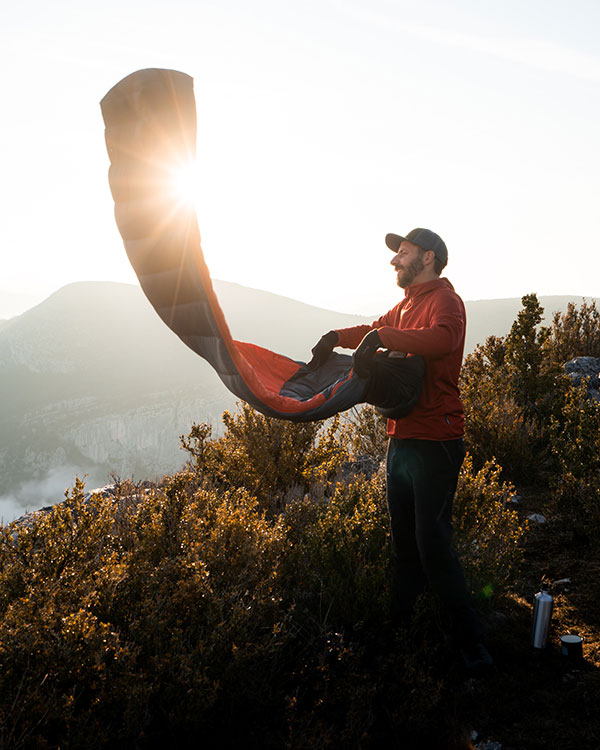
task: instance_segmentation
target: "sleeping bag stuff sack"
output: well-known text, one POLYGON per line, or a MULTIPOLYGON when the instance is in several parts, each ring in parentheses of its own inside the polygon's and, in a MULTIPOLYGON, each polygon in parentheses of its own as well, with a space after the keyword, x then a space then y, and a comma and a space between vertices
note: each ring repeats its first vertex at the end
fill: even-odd
POLYGON ((162 69, 146 69, 131 74, 114 86, 101 101, 107 149, 110 160, 109 181, 115 204, 115 218, 129 258, 145 294, 160 317, 186 345, 209 362, 229 390, 265 415, 297 421, 321 420, 364 401, 381 407, 386 416, 403 416, 414 406, 420 392, 424 364, 420 356, 401 359, 376 356, 371 377, 361 378, 353 370, 351 356, 334 353, 318 368, 309 370, 305 364, 252 344, 233 340, 214 291, 201 248, 200 235, 194 209, 177 195, 173 187, 173 171, 195 159, 196 113, 192 78, 184 73, 162 69))

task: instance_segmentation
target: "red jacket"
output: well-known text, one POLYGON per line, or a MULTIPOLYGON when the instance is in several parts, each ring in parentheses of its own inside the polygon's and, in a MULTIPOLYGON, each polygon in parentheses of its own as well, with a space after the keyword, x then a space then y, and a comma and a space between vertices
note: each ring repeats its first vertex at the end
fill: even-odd
POLYGON ((415 438, 431 440, 444 440, 460 438, 464 435, 464 410, 459 394, 458 382, 463 354, 466 325, 466 316, 464 304, 447 279, 442 278, 407 287, 403 301, 370 325, 357 326, 338 330, 339 346, 355 349, 369 330, 377 328, 382 343, 386 348, 424 357, 426 365, 422 391, 416 406, 410 414, 400 420, 388 420, 387 429, 388 435, 398 438, 415 438))

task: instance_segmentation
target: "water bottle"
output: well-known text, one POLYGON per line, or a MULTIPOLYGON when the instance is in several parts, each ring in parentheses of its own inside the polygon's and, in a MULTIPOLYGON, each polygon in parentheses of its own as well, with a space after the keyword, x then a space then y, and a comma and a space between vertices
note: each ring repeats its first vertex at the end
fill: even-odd
POLYGON ((552 613, 554 601, 552 596, 549 592, 549 585, 545 583, 541 587, 541 591, 536 594, 534 598, 534 604, 531 643, 534 648, 541 649, 546 646, 548 634, 552 613))

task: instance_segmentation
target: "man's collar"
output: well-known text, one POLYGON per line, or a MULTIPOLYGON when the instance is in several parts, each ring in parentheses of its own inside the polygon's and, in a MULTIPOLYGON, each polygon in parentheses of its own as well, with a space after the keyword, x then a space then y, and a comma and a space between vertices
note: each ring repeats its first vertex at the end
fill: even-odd
POLYGON ((444 277, 438 278, 425 282, 410 285, 405 288, 405 298, 415 298, 428 293, 433 290, 444 286, 453 289, 452 284, 444 277))

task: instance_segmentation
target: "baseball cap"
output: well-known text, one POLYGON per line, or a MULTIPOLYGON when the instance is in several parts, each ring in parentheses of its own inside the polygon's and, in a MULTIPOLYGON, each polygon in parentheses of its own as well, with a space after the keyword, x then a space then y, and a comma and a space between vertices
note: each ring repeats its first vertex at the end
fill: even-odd
POLYGON ((393 252, 397 252, 402 241, 406 240, 420 247, 424 250, 428 250, 433 251, 438 260, 445 266, 448 260, 448 252, 445 244, 439 235, 430 230, 422 228, 417 228, 410 231, 406 236, 402 236, 394 234, 387 234, 385 240, 386 244, 393 252))

